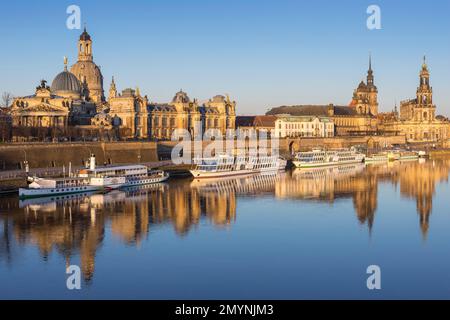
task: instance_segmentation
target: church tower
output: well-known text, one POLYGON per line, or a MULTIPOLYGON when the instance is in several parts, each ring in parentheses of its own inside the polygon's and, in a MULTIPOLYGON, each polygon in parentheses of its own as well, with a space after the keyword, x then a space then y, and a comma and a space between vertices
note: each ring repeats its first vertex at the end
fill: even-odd
POLYGON ((87 32, 85 27, 83 32, 80 36, 78 43, 78 61, 93 61, 92 48, 92 41, 90 36, 87 32))
POLYGON ((432 94, 433 96, 432 89, 430 85, 430 76, 427 64, 426 63, 426 58, 424 55, 422 66, 419 77, 419 85, 416 92, 416 106, 414 114, 415 118, 424 121, 430 121, 434 120, 435 116, 435 106, 433 105, 432 94))
POLYGON ((426 62, 426 57, 424 57, 424 58, 420 75, 419 87, 417 89, 417 102, 419 106, 427 107, 431 107, 432 105, 432 89, 430 85, 430 76, 426 62))
POLYGON ((354 90, 353 98, 351 102, 350 107, 354 108, 358 114, 376 116, 378 113, 378 102, 377 100, 378 90, 374 83, 374 77, 373 73, 371 60, 371 56, 369 56, 369 68, 367 72, 367 80, 365 84, 362 80, 356 90, 354 90))
POLYGON ((83 33, 80 35, 78 43, 78 60, 71 68, 70 72, 74 74, 78 79, 80 83, 85 84, 88 95, 86 99, 95 103, 98 105, 102 104, 105 100, 103 88, 103 77, 100 68, 93 62, 92 40, 85 27, 83 33))
POLYGON ((377 99, 378 91, 377 87, 374 84, 374 79, 371 60, 371 54, 369 57, 369 68, 367 74, 367 91, 368 107, 370 114, 376 116, 378 113, 378 103, 377 99))
POLYGON ((114 77, 112 77, 111 85, 110 86, 108 99, 110 100, 117 97, 117 92, 116 85, 114 79, 114 77))

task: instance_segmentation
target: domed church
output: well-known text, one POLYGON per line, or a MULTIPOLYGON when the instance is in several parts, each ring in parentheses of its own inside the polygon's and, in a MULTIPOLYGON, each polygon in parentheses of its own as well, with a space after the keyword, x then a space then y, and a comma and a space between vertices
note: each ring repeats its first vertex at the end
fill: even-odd
POLYGON ((73 73, 69 72, 67 66, 68 60, 64 57, 64 67, 63 71, 56 75, 49 87, 46 80, 41 80, 40 85, 36 87, 35 94, 28 96, 15 98, 12 104, 11 111, 13 126, 38 127, 53 127, 64 128, 69 125, 90 125, 92 117, 96 114, 96 104, 89 101, 88 91, 86 83, 81 83, 73 73))
POLYGON ((49 87, 46 80, 41 80, 40 85, 36 87, 35 94, 28 96, 15 98, 12 105, 11 112, 13 127, 52 128, 58 128, 65 132, 68 126, 83 126, 82 129, 127 129, 121 136, 131 138, 147 138, 170 139, 174 130, 185 129, 196 135, 200 130, 204 131, 209 130, 223 134, 229 129, 234 129, 235 123, 235 109, 236 103, 227 96, 218 95, 202 104, 198 103, 197 99, 190 100, 187 94, 181 90, 175 96, 171 103, 158 103, 150 102, 146 95, 141 95, 139 89, 126 88, 119 93, 113 78, 109 91, 108 102, 105 98, 103 86, 103 76, 99 66, 95 64, 93 58, 92 39, 85 27, 78 40, 78 55, 77 62, 68 69, 68 59, 64 57, 64 69, 57 74, 49 87))
POLYGON ((99 67, 93 62, 92 45, 91 36, 87 32, 85 28, 78 41, 78 61, 71 67, 70 72, 78 79, 80 83, 85 85, 86 89, 86 99, 95 103, 100 104, 105 101, 103 86, 103 76, 99 67))

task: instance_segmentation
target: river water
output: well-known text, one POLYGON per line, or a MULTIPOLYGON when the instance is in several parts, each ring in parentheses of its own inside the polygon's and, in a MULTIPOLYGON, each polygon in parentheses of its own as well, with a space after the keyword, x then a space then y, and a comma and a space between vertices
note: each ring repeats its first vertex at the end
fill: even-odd
POLYGON ((0 298, 62 299, 101 298, 173 299, 288 299, 359 298, 363 299, 398 298, 450 298, 450 190, 448 182, 450 158, 374 165, 352 165, 323 169, 296 170, 276 175, 264 175, 213 181, 173 180, 168 183, 101 194, 86 194, 55 198, 45 198, 21 201, 15 196, 0 198, 0 298), (79 266, 81 273, 81 290, 68 290, 66 268, 72 265, 79 266), (368 290, 366 269, 371 265, 380 266, 381 290, 368 290))

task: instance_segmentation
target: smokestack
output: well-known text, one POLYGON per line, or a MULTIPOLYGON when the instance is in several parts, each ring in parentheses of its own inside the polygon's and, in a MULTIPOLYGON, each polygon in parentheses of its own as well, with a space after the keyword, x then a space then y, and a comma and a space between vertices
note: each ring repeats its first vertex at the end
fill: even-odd
POLYGON ((95 159, 95 155, 93 154, 91 154, 90 159, 90 170, 95 170, 95 166, 96 164, 95 159))

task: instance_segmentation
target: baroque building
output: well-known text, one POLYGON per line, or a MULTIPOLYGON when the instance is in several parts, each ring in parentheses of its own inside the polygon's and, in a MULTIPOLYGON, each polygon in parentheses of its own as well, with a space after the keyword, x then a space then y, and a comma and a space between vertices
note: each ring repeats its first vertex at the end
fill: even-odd
POLYGON ((369 58, 369 68, 367 74, 367 83, 361 82, 353 94, 352 100, 349 106, 337 106, 333 104, 325 105, 306 105, 284 106, 273 108, 265 114, 268 115, 284 115, 297 116, 320 117, 329 117, 334 124, 334 134, 339 136, 360 135, 373 135, 377 133, 378 129, 377 115, 378 113, 378 103, 377 98, 378 94, 378 90, 374 83, 374 76, 372 68, 371 58, 369 58))
POLYGON ((357 89, 355 89, 352 100, 349 106, 354 109, 358 114, 374 116, 378 115, 378 99, 377 101, 378 94, 378 90, 374 83, 374 77, 372 68, 371 57, 369 57, 369 68, 367 74, 367 82, 361 81, 357 89))
POLYGON ((436 106, 433 102, 433 91, 430 82, 430 73, 424 56, 424 59, 419 76, 419 85, 416 91, 416 98, 402 101, 400 105, 400 112, 398 113, 397 108, 391 113, 385 113, 380 120, 380 125, 387 131, 393 131, 406 136, 406 141, 410 143, 421 142, 434 142, 432 143, 443 142, 449 138, 450 131, 450 124, 448 120, 441 116, 436 116, 436 106))
POLYGON ((87 98, 98 105, 105 101, 103 86, 103 76, 101 72, 100 67, 95 64, 93 60, 92 43, 91 36, 87 32, 85 28, 78 41, 78 61, 71 67, 70 72, 76 76, 79 81, 83 86, 83 90, 85 90, 87 98))
POLYGON ((64 59, 64 70, 55 77, 50 86, 43 79, 33 95, 15 98, 11 110, 12 124, 16 127, 46 128, 51 129, 58 128, 62 132, 70 126, 75 126, 86 129, 119 129, 121 138, 156 139, 170 139, 174 130, 183 129, 188 130, 192 136, 200 134, 208 130, 215 135, 220 134, 224 135, 227 129, 235 129, 235 112, 236 102, 225 96, 218 95, 200 105, 196 99, 191 100, 185 92, 181 91, 176 94, 170 103, 150 103, 147 97, 140 94, 139 89, 126 88, 119 94, 113 77, 110 87, 107 101, 104 96, 103 77, 100 67, 94 62, 93 53, 93 41, 85 27, 77 44, 78 56, 77 61, 69 70, 67 58, 64 59))
POLYGON ((40 85, 36 87, 35 94, 28 96, 15 98, 12 103, 11 114, 13 121, 13 126, 36 127, 55 127, 63 129, 69 125, 85 125, 90 123, 90 119, 96 114, 96 105, 86 100, 88 97, 81 84, 76 77, 76 76, 67 70, 67 59, 65 58, 65 63, 64 70, 56 76, 52 82, 51 86, 47 86, 47 81, 41 80, 40 85))
POLYGON ((235 120, 236 116, 235 112, 236 102, 231 100, 228 96, 217 95, 203 104, 199 104, 197 99, 191 100, 187 94, 181 90, 175 94, 171 102, 167 103, 159 103, 149 102, 147 96, 143 97, 140 95, 139 90, 127 89, 123 90, 122 94, 118 94, 115 83, 113 78, 109 93, 109 114, 115 119, 114 125, 129 129, 129 136, 141 138, 149 137, 159 139, 170 140, 174 131, 179 130, 187 130, 193 137, 208 131, 212 135, 225 135, 227 130, 235 128, 235 120))

